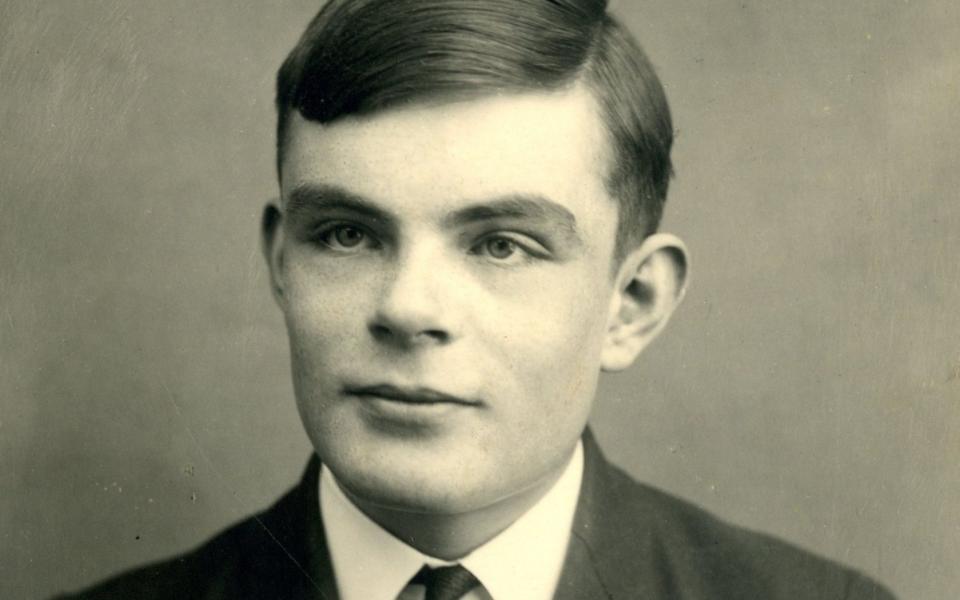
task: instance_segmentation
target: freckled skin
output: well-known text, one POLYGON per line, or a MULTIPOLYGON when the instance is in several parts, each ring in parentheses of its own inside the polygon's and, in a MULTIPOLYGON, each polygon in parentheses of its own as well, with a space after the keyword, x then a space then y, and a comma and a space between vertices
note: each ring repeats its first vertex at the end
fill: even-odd
POLYGON ((317 452, 356 501, 390 509, 425 514, 454 515, 482 510, 551 483, 566 463, 588 419, 597 384, 601 348, 608 325, 615 285, 610 275, 618 208, 603 188, 607 141, 590 94, 577 86, 564 92, 493 97, 437 106, 412 107, 323 125, 294 116, 282 169, 281 213, 292 190, 305 185, 332 185, 366 199, 389 216, 389 221, 366 221, 323 208, 295 220, 285 213, 274 248, 274 278, 289 333, 293 376, 299 412, 317 452), (465 206, 512 194, 537 195, 563 207, 575 217, 579 246, 545 222, 528 229, 525 219, 500 219, 466 226, 449 224, 444 217, 465 206), (399 384, 429 388, 476 402, 443 412, 385 417, 363 399, 341 393, 350 382, 399 384))

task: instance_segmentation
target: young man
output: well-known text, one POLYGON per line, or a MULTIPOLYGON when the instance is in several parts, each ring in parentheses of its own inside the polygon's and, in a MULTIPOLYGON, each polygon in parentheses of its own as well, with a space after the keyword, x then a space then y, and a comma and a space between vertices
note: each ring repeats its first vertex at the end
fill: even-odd
POLYGON ((270 509, 232 528, 184 557, 136 571, 88 592, 88 598, 445 598, 889 598, 887 592, 866 578, 780 542, 721 523, 693 506, 636 483, 605 461, 586 427, 600 371, 625 369, 662 329, 684 294, 686 252, 680 239, 656 232, 670 177, 671 120, 662 88, 641 50, 598 0, 332 0, 322 9, 280 70, 277 95, 280 198, 263 213, 263 245, 275 298, 287 322, 298 411, 316 451, 301 484, 270 509))

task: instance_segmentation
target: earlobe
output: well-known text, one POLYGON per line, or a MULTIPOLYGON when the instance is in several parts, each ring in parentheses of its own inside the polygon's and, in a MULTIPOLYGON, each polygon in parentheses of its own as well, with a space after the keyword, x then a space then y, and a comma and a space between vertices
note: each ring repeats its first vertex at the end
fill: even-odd
POLYGON ((269 202, 264 209, 261 221, 261 249, 268 267, 270 277, 271 291, 276 301, 283 306, 284 290, 282 280, 283 268, 283 241, 282 214, 275 202, 269 202))
POLYGON ((608 319, 608 327, 601 355, 601 368, 605 371, 618 371, 629 367, 644 348, 650 344, 662 330, 685 294, 688 268, 687 250, 679 238, 669 234, 653 234, 624 259, 617 274, 616 287, 611 303, 608 319))

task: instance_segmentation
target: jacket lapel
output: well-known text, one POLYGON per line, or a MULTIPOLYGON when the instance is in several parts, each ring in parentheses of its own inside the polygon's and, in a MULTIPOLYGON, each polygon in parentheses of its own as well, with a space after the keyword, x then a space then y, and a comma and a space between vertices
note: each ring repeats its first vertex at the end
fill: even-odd
POLYGON ((337 600, 338 596, 330 557, 326 542, 319 506, 318 492, 320 465, 318 457, 313 454, 298 485, 259 518, 260 524, 272 542, 277 567, 257 570, 256 576, 267 585, 255 586, 270 594, 261 597, 281 597, 299 600, 337 600))
POLYGON ((655 538, 644 524, 655 517, 616 501, 632 490, 625 489, 634 483, 606 461, 591 432, 588 428, 583 435, 584 453, 584 474, 569 547, 555 597, 556 600, 661 598, 664 591, 663 570, 655 566, 657 554, 655 538))
MULTIPOLYGON (((589 428, 584 433, 584 474, 570 542, 555 597, 556 600, 614 600, 643 598, 650 600, 670 595, 669 569, 657 564, 658 548, 652 525, 657 516, 637 507, 628 506, 617 500, 636 493, 634 482, 606 461, 589 428)), ((320 461, 313 455, 299 485, 263 517, 264 523, 276 532, 276 542, 289 552, 289 557, 301 572, 299 589, 290 590, 290 597, 307 600, 338 600, 336 585, 319 509, 318 488, 320 461)))

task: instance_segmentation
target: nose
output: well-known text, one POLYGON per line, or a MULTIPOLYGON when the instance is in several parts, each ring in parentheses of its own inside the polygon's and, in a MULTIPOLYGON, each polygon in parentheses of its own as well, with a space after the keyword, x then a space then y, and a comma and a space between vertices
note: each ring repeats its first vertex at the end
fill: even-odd
POLYGON ((377 307, 368 324, 369 333, 379 342, 403 348, 429 346, 440 346, 448 344, 456 337, 457 331, 450 287, 456 285, 452 270, 438 261, 435 253, 416 251, 398 257, 393 268, 386 276, 377 307))

